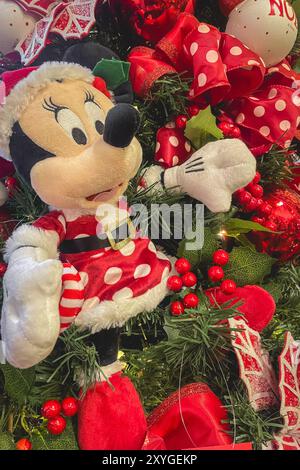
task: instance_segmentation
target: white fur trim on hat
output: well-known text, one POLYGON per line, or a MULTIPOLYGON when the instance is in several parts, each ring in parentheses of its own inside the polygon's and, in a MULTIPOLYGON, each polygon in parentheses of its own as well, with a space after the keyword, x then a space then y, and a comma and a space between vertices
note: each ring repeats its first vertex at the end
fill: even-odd
POLYGON ((88 83, 92 82, 94 78, 91 70, 78 64, 62 62, 47 62, 42 65, 36 70, 32 71, 29 75, 18 83, 12 90, 7 98, 5 103, 0 111, 0 151, 4 159, 11 160, 9 148, 9 143, 12 132, 13 125, 18 121, 28 105, 34 99, 37 94, 51 82, 57 80, 82 80, 88 83))

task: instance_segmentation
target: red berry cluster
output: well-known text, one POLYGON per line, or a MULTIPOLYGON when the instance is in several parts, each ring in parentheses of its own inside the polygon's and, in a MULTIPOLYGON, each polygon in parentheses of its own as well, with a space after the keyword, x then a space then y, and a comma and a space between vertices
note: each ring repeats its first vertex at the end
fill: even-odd
MULTIPOLYGON (((272 207, 262 199, 264 194, 263 187, 259 183, 261 179, 261 176, 259 172, 256 172, 254 179, 244 188, 237 190, 234 194, 235 200, 238 205, 247 213, 258 211, 262 215, 268 215, 272 212, 272 207)), ((260 220, 256 222, 261 223, 260 220)))
POLYGON ((190 105, 187 109, 187 114, 182 114, 178 115, 175 119, 175 124, 178 129, 180 129, 184 130, 189 119, 194 116, 198 115, 198 114, 200 111, 200 107, 199 107, 196 105, 190 105))
POLYGON ((224 250, 220 249, 213 253, 213 263, 215 264, 208 269, 208 276, 211 281, 215 283, 222 281, 220 287, 221 291, 225 294, 233 294, 236 289, 236 285, 234 281, 229 279, 224 280, 224 271, 222 267, 228 263, 229 259, 229 253, 224 250))
MULTIPOLYGON (((197 278, 195 274, 191 270, 191 265, 189 261, 185 258, 179 258, 175 263, 175 268, 178 274, 182 276, 175 275, 171 276, 168 280, 167 285, 170 290, 174 292, 180 292, 184 287, 189 288, 196 286, 197 282, 197 278)), ((170 307, 170 311, 173 316, 178 316, 184 313, 186 309, 196 308, 199 302, 198 296, 194 293, 188 293, 183 297, 183 301, 178 300, 171 303, 170 307)))
POLYGON ((61 415, 61 411, 65 417, 71 417, 78 413, 78 402, 75 398, 71 397, 66 397, 61 403, 57 400, 49 400, 44 403, 41 410, 41 415, 48 420, 47 423, 47 428, 50 434, 56 435, 60 435, 65 430, 66 426, 66 422, 65 418, 61 415))
POLYGON ((219 129, 221 130, 225 138, 240 138, 241 136, 241 132, 239 127, 235 125, 233 121, 225 120, 218 124, 219 129))

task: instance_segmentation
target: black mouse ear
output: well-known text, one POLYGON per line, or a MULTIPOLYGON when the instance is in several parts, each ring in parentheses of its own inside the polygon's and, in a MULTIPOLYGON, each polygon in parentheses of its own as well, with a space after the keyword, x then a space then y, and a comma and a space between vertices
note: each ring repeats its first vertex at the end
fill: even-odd
MULTIPOLYGON (((71 45, 65 52, 62 60, 65 62, 77 63, 94 71, 95 66, 103 59, 111 60, 113 59, 120 60, 117 54, 115 54, 112 50, 101 45, 95 42, 90 41, 71 45)), ((116 103, 127 103, 131 104, 133 101, 133 90, 130 81, 126 81, 113 90, 114 99, 116 103)))

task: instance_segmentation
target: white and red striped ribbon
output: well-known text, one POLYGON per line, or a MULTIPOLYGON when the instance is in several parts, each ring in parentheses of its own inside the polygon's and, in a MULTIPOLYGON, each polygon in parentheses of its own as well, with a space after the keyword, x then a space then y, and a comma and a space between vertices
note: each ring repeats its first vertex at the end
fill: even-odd
POLYGON ((63 263, 62 288, 62 293, 59 306, 60 320, 60 332, 65 331, 73 322, 80 311, 84 301, 84 286, 82 282, 81 278, 78 272, 71 263, 63 263))

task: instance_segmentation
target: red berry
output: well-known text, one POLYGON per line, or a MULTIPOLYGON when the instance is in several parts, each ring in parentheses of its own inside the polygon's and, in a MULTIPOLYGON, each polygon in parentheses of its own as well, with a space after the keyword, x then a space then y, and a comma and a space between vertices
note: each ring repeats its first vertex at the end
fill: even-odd
POLYGON ((23 438, 19 440, 18 440, 16 444, 16 449, 18 450, 27 451, 32 449, 32 443, 27 438, 23 438))
POLYGON ((7 176, 5 180, 5 186, 9 194, 9 196, 12 196, 14 192, 18 185, 18 183, 15 177, 11 176, 7 176))
POLYGON ((189 118, 185 115, 181 114, 182 115, 177 116, 175 120, 176 127, 180 129, 185 129, 188 119, 189 118))
POLYGON ((265 222, 264 223, 264 227, 265 227, 274 232, 276 232, 278 228, 276 224, 271 221, 267 221, 265 222))
POLYGON ((47 419, 53 418, 59 415, 61 411, 61 406, 58 400, 47 400, 43 405, 41 411, 42 416, 47 419))
POLYGON ((188 112, 189 115, 193 117, 194 116, 198 115, 198 114, 200 111, 200 107, 196 105, 192 105, 187 108, 188 112))
POLYGON ((227 135, 231 134, 231 133, 235 126, 232 123, 224 121, 218 125, 219 129, 223 132, 224 136, 229 136, 227 135))
POLYGON ((219 249, 220 250, 216 250, 213 254, 213 257, 212 257, 214 264, 216 264, 222 266, 226 265, 228 263, 229 259, 229 254, 225 250, 219 249))
POLYGON ((184 274, 190 271, 191 269, 191 265, 189 261, 185 258, 179 258, 175 263, 175 267, 176 271, 180 274, 184 274))
POLYGON ((254 184, 260 183, 259 182, 261 179, 261 174, 258 172, 256 172, 254 179, 252 181, 253 185, 254 184))
POLYGON ((185 296, 183 299, 184 306, 187 308, 196 308, 199 302, 199 299, 197 295, 193 293, 190 293, 186 295, 185 296))
POLYGON ((261 207, 263 203, 263 199, 259 198, 257 200, 257 209, 258 211, 261 207))
POLYGON ((269 216, 272 212, 273 209, 271 205, 264 201, 263 202, 259 208, 259 212, 266 216, 269 216))
POLYGON ((251 195, 248 191, 245 190, 241 195, 240 197, 240 201, 239 201, 242 206, 243 204, 243 206, 247 204, 251 201, 252 196, 251 195))
POLYGON ((168 278, 167 285, 168 289, 172 291, 177 292, 181 290, 183 286, 183 282, 181 278, 178 276, 175 275, 168 278))
POLYGON ((192 287, 197 283, 197 279, 196 275, 192 272, 186 272, 182 277, 182 281, 184 286, 188 287, 192 287))
POLYGON ((263 187, 258 184, 252 184, 252 182, 249 186, 249 190, 253 197, 254 196, 256 198, 261 198, 263 196, 264 192, 263 187))
POLYGON ((257 207, 257 199, 253 197, 252 197, 250 201, 246 204, 244 208, 246 212, 253 212, 257 207))
POLYGON ((78 402, 75 398, 71 397, 66 397, 62 402, 62 411, 65 416, 70 417, 74 416, 78 411, 78 402))
POLYGON ((3 262, 0 262, 0 277, 1 279, 4 275, 7 269, 7 264, 3 262))
POLYGON ((236 283, 232 280, 224 280, 221 284, 220 288, 223 293, 228 295, 234 293, 234 292, 236 289, 236 283))
POLYGON ((66 419, 59 415, 59 416, 54 417, 49 419, 47 424, 47 428, 50 434, 55 435, 60 435, 65 430, 66 426, 66 419))
POLYGON ((234 138, 240 138, 241 136, 241 132, 239 128, 240 127, 234 127, 231 132, 231 137, 234 138))
POLYGON ((224 275, 224 273, 223 269, 219 266, 211 266, 208 271, 208 275, 209 279, 213 282, 217 282, 223 279, 224 275))
POLYGON ((252 221, 261 225, 263 225, 264 221, 264 219, 260 217, 256 216, 253 216, 251 219, 252 221))
POLYGON ((180 301, 175 301, 171 303, 170 307, 170 311, 173 316, 178 316, 183 314, 184 312, 184 306, 182 302, 180 301))

